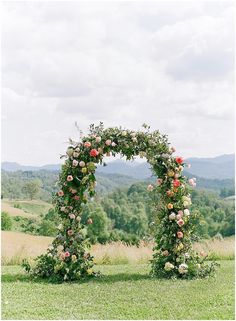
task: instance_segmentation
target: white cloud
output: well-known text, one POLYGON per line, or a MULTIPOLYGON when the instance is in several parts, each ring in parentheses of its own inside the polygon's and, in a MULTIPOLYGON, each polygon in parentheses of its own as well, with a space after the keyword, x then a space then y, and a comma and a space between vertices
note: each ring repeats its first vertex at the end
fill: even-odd
POLYGON ((3 61, 3 136, 3 159, 13 161, 36 164, 57 162, 59 155, 65 147, 64 143, 70 135, 75 138, 79 136, 74 126, 76 120, 84 131, 90 123, 104 121, 106 126, 122 126, 138 129, 144 121, 150 124, 153 128, 169 134, 170 139, 184 156, 207 156, 234 152, 233 138, 233 64, 234 44, 232 2, 202 2, 190 1, 186 2, 99 2, 95 3, 77 2, 10 2, 4 4, 2 49, 3 61))

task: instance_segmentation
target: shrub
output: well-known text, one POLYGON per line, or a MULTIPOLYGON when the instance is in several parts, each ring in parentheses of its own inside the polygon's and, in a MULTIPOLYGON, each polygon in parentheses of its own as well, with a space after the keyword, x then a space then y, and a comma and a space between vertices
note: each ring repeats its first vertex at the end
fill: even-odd
POLYGON ((10 215, 6 212, 1 212, 1 228, 2 230, 6 230, 10 231, 12 228, 12 221, 10 215))

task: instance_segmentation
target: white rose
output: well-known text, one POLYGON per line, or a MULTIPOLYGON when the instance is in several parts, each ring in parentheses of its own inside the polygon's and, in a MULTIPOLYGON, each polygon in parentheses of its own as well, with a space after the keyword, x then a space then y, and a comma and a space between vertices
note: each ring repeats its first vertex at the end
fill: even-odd
POLYGON ((67 150, 67 152, 66 152, 69 157, 72 156, 74 151, 72 147, 71 149, 70 146, 67 150))
POLYGON ((122 136, 126 136, 127 134, 127 132, 126 131, 122 131, 122 136))
POLYGON ((166 271, 170 271, 170 270, 174 269, 174 265, 169 262, 166 262, 164 268, 166 271))
POLYGON ((176 216, 176 215, 173 211, 169 216, 169 220, 172 220, 170 221, 175 220, 176 216))
POLYGON ((79 155, 79 153, 77 152, 73 152, 73 157, 77 158, 79 155))
POLYGON ((72 163, 72 164, 75 168, 77 166, 79 162, 78 161, 74 159, 72 163))
POLYGON ((190 211, 187 209, 184 210, 184 215, 187 216, 191 215, 190 214, 190 211))
POLYGON ((188 268, 187 264, 183 264, 185 263, 181 264, 180 263, 178 270, 180 274, 184 274, 188 272, 188 268))

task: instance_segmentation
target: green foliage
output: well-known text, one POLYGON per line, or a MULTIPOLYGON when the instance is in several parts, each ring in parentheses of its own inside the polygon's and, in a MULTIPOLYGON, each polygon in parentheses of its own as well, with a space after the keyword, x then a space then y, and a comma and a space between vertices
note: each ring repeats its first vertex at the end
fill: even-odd
POLYGON ((3 230, 10 231, 12 228, 12 220, 9 214, 8 213, 3 211, 2 213, 1 211, 1 230, 3 230))
POLYGON ((33 180, 26 182, 23 187, 23 190, 26 195, 32 200, 32 199, 36 198, 36 197, 38 194, 40 190, 40 188, 41 182, 38 180, 33 180))

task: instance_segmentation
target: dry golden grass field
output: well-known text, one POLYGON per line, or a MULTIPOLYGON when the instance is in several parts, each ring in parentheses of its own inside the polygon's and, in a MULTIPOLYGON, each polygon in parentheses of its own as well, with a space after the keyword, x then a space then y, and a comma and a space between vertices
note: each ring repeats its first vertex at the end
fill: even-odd
MULTIPOLYGON (((46 251, 47 247, 51 242, 53 238, 41 236, 35 236, 17 232, 2 231, 2 265, 9 265, 20 264, 23 258, 33 258, 46 251)), ((94 257, 97 264, 139 264, 146 263, 151 259, 152 253, 152 244, 141 244, 138 248, 134 246, 128 246, 120 242, 112 243, 103 245, 99 244, 92 246, 91 252, 94 257)), ((195 250, 207 252, 210 258, 225 260, 234 258, 234 237, 230 237, 222 240, 215 240, 217 239, 203 241, 203 242, 194 244, 195 250)))

